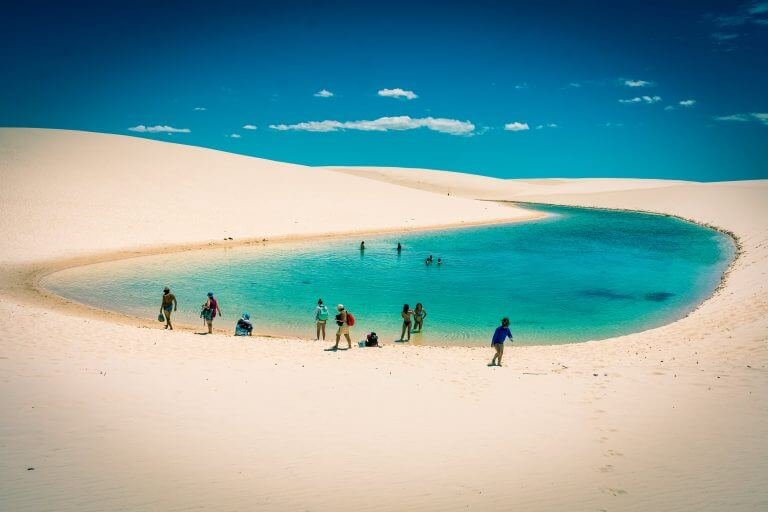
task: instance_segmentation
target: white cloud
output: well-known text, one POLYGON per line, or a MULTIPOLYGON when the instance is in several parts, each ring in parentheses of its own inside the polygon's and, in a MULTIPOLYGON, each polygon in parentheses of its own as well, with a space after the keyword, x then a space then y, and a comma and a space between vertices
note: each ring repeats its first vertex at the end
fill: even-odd
POLYGON ((734 114, 725 116, 717 116, 712 119, 717 121, 721 121, 744 122, 749 122, 754 121, 758 122, 762 124, 768 125, 768 113, 742 113, 738 114, 734 114))
POLYGON ((327 98, 335 96, 332 92, 325 89, 323 89, 313 94, 316 97, 327 98))
POLYGON ((241 138, 241 135, 236 133, 233 133, 227 136, 230 138, 234 138, 237 139, 241 138))
POLYGON ((524 83, 514 85, 514 89, 519 90, 526 89, 529 87, 527 83, 524 82, 524 83))
POLYGON ((548 123, 546 124, 541 124, 536 126, 535 129, 538 130, 544 129, 547 128, 557 128, 558 126, 557 124, 553 123, 548 123))
POLYGON ((187 128, 176 128, 171 126, 165 125, 148 126, 142 125, 138 125, 127 129, 130 131, 142 133, 189 133, 192 131, 187 128))
POLYGON ((581 84, 576 82, 570 82, 567 87, 576 88, 580 88, 581 86, 581 84))
POLYGON ((724 42, 731 41, 738 38, 740 34, 732 33, 715 32, 710 35, 712 39, 713 39, 719 42, 724 42))
POLYGON ((627 104, 644 103, 648 104, 652 104, 660 102, 663 99, 659 96, 649 96, 645 95, 643 96, 637 97, 630 99, 622 99, 618 100, 620 103, 627 104))
POLYGON ((205 111, 208 109, 205 107, 195 107, 194 110, 197 111, 205 111))
POLYGON ((680 106, 688 108, 692 107, 696 104, 696 100, 690 99, 685 99, 687 100, 683 100, 678 103, 680 106))
POLYGON ((768 13, 768 2, 758 2, 754 4, 749 8, 749 13, 753 15, 760 14, 768 13))
POLYGON ((429 117, 423 118, 412 118, 408 116, 395 116, 393 117, 383 117, 373 120, 345 121, 330 120, 302 122, 295 124, 284 124, 270 125, 271 129, 282 131, 290 131, 331 132, 347 130, 372 131, 382 132, 411 130, 421 128, 426 128, 430 130, 453 135, 469 135, 475 130, 475 125, 468 121, 462 121, 450 119, 429 117))
POLYGON ((634 87, 632 88, 643 87, 649 87, 654 85, 654 83, 650 81, 642 80, 624 80, 624 85, 628 87, 634 87))
POLYGON ((418 98, 418 96, 413 91, 405 90, 398 88, 393 89, 383 89, 378 91, 378 95, 384 97, 401 98, 405 98, 411 100, 418 98))
POLYGON ((516 122, 506 123, 503 130, 516 132, 519 131, 526 131, 530 129, 528 123, 516 122))
POLYGON ((248 130, 257 130, 257 126, 252 124, 245 124, 247 125, 243 125, 242 128, 248 130))

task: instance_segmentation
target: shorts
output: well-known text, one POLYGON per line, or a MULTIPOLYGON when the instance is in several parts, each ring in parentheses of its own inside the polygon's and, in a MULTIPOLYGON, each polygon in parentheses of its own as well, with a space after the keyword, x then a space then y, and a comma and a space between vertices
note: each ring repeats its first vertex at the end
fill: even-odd
POLYGON ((166 312, 170 313, 172 311, 173 307, 172 305, 166 305, 168 306, 163 306, 162 310, 163 309, 166 312))
POLYGON ((347 324, 343 324, 338 327, 338 334, 341 335, 348 335, 349 333, 349 327, 347 324))
POLYGON ((328 320, 316 320, 316 323, 319 325, 325 325, 327 321, 328 320))

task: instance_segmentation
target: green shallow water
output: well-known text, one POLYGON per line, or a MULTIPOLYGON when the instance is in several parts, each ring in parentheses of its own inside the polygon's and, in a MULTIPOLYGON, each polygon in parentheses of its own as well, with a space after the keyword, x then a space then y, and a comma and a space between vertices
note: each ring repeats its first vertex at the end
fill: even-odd
MULTIPOLYGON (((258 332, 314 337, 313 310, 319 296, 328 304, 344 303, 358 318, 352 337, 357 339, 374 329, 385 342, 399 339, 402 303, 422 302, 428 314, 423 333, 413 335, 411 343, 448 344, 486 344, 502 316, 509 316, 518 344, 555 344, 607 338, 655 327, 682 317, 713 293, 736 251, 730 238, 716 231, 670 217, 637 213, 563 207, 532 206, 551 215, 534 222, 366 238, 366 251, 358 251, 359 239, 341 239, 152 256, 75 268, 47 276, 43 285, 60 295, 94 306, 148 318, 156 317, 163 285, 171 286, 179 301, 178 321, 197 324, 199 309, 207 291, 215 291, 225 316, 216 324, 231 326, 242 311, 250 311, 258 332), (444 260, 443 266, 423 264, 429 253, 444 260), (404 245, 400 255, 394 250, 398 241, 404 245)), ((336 331, 329 321, 329 335, 336 331)))

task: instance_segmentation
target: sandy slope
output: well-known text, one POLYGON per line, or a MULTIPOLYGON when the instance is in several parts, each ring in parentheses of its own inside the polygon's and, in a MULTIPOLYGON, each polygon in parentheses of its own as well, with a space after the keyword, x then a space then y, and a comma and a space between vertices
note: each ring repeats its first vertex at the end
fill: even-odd
MULTIPOLYGON (((281 340, 249 340, 138 328, 52 310, 39 300, 20 304, 18 270, 28 267, 4 264, 0 312, 6 320, 0 327, 0 509, 15 510, 661 510, 764 510, 768 505, 765 477, 768 472, 768 292, 768 217, 765 182, 704 184, 627 180, 498 180, 430 171, 396 171, 388 169, 354 183, 382 205, 372 217, 346 216, 329 230, 393 228, 406 219, 424 225, 495 218, 520 212, 466 197, 531 200, 663 211, 697 219, 735 232, 744 248, 722 291, 686 319, 658 329, 613 340, 568 346, 512 348, 507 368, 486 368, 489 349, 406 347, 326 352, 322 343, 281 340), (435 201, 425 213, 400 198, 435 201), (402 189, 402 185, 437 191, 440 195, 402 189)), ((321 211, 331 223, 349 202, 325 184, 350 176, 201 150, 110 136, 65 132, 1 130, 0 137, 2 260, 12 262, 155 244, 164 239, 152 217, 157 214, 178 215, 173 243, 215 240, 227 233, 236 238, 309 233, 321 211), (231 201, 233 187, 211 184, 211 169, 231 180, 255 173, 254 185, 296 174, 271 190, 300 194, 301 201, 264 194, 247 207, 231 201), (196 215, 205 199, 214 201, 220 221, 188 228, 183 215, 196 215), (103 170, 137 168, 144 174, 129 187, 103 170), (153 166, 180 161, 185 165, 163 165, 164 178, 174 186, 158 191, 153 166), (320 175, 323 194, 305 194, 304 182, 320 175), (118 210, 92 193, 117 195, 118 210), (50 204, 71 212, 64 223, 50 204), (78 194, 81 206, 62 198, 70 191, 78 194), (65 141, 41 151, 41 140, 65 141), (243 214, 255 215, 250 225, 237 222, 243 214), (133 203, 151 210, 129 215, 133 203), (111 154, 109 148, 126 145, 126 152, 111 154), (103 226, 119 226, 119 234, 103 226)))

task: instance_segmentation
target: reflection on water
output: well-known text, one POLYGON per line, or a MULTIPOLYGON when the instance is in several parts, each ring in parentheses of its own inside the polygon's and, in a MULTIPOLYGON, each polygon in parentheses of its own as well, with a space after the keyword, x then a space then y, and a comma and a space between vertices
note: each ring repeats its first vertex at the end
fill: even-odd
MULTIPOLYGON (((81 302, 148 318, 156 316, 163 286, 170 285, 179 300, 179 318, 187 323, 198 322, 199 307, 209 289, 216 292, 225 316, 221 322, 232 324, 244 310, 250 313, 258 331, 314 337, 313 310, 319 296, 328 304, 345 303, 359 320, 352 333, 357 339, 374 329, 384 343, 399 338, 402 304, 422 302, 428 314, 424 332, 413 336, 412 343, 487 343, 501 316, 510 316, 517 343, 544 344, 601 339, 656 326, 683 316, 713 291, 734 252, 730 239, 715 231, 669 217, 623 212, 540 206, 552 216, 540 221, 395 236, 366 237, 366 251, 359 251, 359 239, 340 239, 147 257, 69 270, 48 277, 45 284, 55 292, 81 302), (436 263, 425 265, 425 257, 433 255, 436 263), (396 251, 397 242, 402 242, 402 254, 396 251)), ((328 327, 330 336, 336 331, 331 317, 328 327)))

